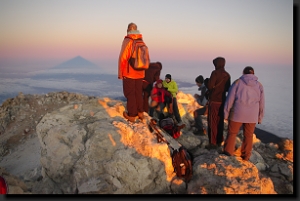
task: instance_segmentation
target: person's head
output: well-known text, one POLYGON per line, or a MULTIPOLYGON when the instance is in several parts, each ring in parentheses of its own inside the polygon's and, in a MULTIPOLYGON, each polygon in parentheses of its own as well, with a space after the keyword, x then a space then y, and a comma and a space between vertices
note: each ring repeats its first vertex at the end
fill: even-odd
POLYGON ((213 60, 213 65, 214 63, 215 69, 217 69, 224 68, 225 66, 226 61, 225 58, 221 57, 218 57, 213 60))
POLYGON ((196 77, 195 81, 198 87, 201 87, 204 81, 204 79, 202 75, 198 75, 200 76, 196 77))
POLYGON ((128 24, 127 32, 134 30, 137 30, 137 25, 134 23, 132 22, 128 24))
POLYGON ((165 80, 168 84, 171 80, 171 75, 170 74, 166 74, 165 76, 165 80))
POLYGON ((254 69, 250 66, 248 66, 244 68, 243 73, 244 74, 254 74, 254 69))
POLYGON ((163 84, 161 83, 164 81, 160 79, 156 81, 156 85, 158 88, 162 88, 163 84))
POLYGON ((158 61, 156 62, 160 67, 161 69, 162 67, 162 63, 158 61))

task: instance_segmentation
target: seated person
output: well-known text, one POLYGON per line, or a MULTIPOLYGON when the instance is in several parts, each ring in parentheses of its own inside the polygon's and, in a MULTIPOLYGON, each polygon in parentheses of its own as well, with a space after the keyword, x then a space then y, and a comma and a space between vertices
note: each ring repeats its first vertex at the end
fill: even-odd
POLYGON ((193 133, 196 135, 204 135, 205 130, 203 127, 202 117, 201 116, 206 114, 207 106, 207 100, 205 96, 207 89, 204 83, 204 79, 202 75, 199 75, 195 80, 196 83, 199 88, 197 89, 201 92, 199 96, 199 94, 194 94, 194 97, 199 105, 204 106, 194 111, 194 116, 195 124, 193 125, 196 129, 193 133))
POLYGON ((178 88, 177 84, 174 79, 172 79, 170 74, 166 74, 165 76, 165 80, 163 82, 163 87, 167 89, 172 95, 172 106, 174 114, 175 119, 178 125, 182 125, 183 123, 180 115, 176 97, 178 92, 178 88))
POLYGON ((161 79, 157 80, 151 92, 151 97, 150 110, 149 114, 152 118, 153 117, 155 108, 158 114, 157 116, 159 117, 161 113, 162 115, 163 113, 163 111, 166 105, 169 105, 168 110, 168 113, 173 113, 172 107, 170 105, 171 105, 170 101, 172 100, 172 95, 164 88, 163 87, 162 80, 161 79))

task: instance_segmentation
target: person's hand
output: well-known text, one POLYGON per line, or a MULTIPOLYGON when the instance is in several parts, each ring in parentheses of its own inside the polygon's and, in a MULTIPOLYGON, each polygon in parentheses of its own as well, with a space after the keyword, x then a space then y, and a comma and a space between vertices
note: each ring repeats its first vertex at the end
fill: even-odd
POLYGON ((227 125, 228 123, 228 119, 224 119, 224 121, 227 125))
POLYGON ((194 94, 194 98, 198 99, 200 96, 199 94, 194 94))
POLYGON ((258 124, 261 124, 261 121, 258 121, 258 124))

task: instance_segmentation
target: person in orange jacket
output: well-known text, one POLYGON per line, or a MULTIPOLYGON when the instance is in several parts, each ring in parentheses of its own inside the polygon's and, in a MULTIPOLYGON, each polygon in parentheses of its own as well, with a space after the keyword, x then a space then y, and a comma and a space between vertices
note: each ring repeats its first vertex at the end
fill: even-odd
POLYGON ((133 40, 134 39, 142 38, 142 35, 138 29, 137 31, 137 25, 134 23, 129 23, 127 29, 127 36, 124 38, 120 52, 118 64, 118 79, 122 79, 123 83, 123 93, 127 100, 127 111, 128 112, 124 111, 123 116, 131 122, 135 122, 138 118, 142 120, 144 119, 143 98, 143 92, 142 88, 143 84, 143 79, 145 76, 145 70, 136 70, 129 64, 129 60, 131 56, 133 40))

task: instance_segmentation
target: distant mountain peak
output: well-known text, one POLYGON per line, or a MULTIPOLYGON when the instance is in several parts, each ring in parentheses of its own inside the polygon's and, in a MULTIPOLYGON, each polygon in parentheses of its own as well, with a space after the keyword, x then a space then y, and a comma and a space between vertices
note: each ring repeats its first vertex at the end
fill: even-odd
POLYGON ((67 61, 62 63, 54 68, 55 69, 67 69, 88 68, 97 68, 99 67, 95 64, 80 56, 77 56, 67 61))

